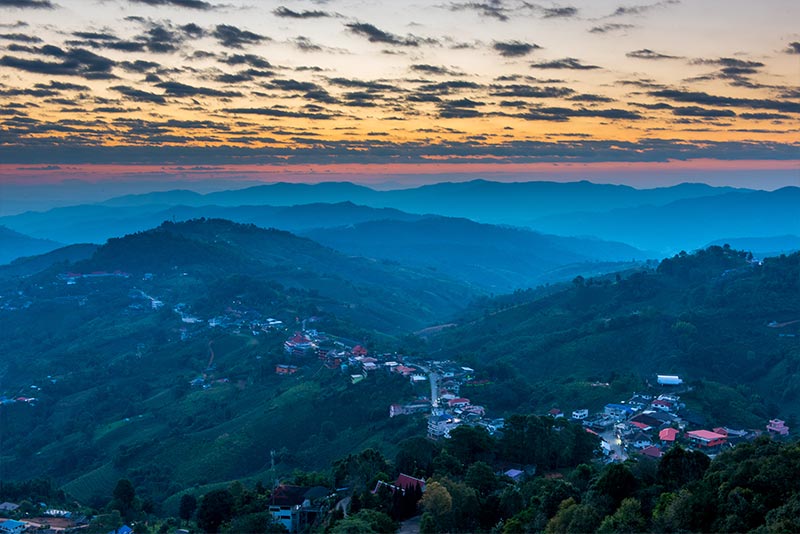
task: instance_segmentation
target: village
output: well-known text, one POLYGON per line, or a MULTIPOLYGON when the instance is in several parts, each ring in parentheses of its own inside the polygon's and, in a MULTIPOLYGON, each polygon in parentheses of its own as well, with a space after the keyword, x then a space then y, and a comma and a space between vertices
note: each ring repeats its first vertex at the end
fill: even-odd
MULTIPOLYGON (((702 452, 712 458, 724 450, 764 434, 779 438, 788 436, 790 429, 782 419, 770 419, 762 429, 739 429, 723 426, 708 428, 704 415, 686 409, 680 395, 691 390, 678 375, 656 375, 654 385, 645 393, 634 393, 628 399, 607 403, 601 412, 592 413, 586 408, 575 409, 569 415, 569 419, 582 425, 586 431, 598 436, 605 462, 621 462, 638 455, 657 459, 675 445, 702 452)), ((487 417, 487 407, 473 404, 470 399, 460 395, 461 387, 478 385, 487 382, 487 378, 477 379, 475 370, 452 361, 428 361, 396 354, 369 354, 366 348, 356 343, 350 345, 315 330, 296 331, 284 344, 286 355, 295 358, 310 354, 315 355, 330 369, 340 369, 354 385, 377 372, 397 374, 414 386, 428 382, 430 395, 419 395, 405 402, 389 404, 389 417, 424 414, 427 419, 427 436, 431 439, 449 439, 452 430, 463 425, 482 427, 491 435, 502 435, 504 419, 487 417)), ((275 373, 290 376, 298 371, 297 364, 277 364, 275 373)), ((559 419, 568 417, 559 408, 553 408, 543 416, 559 419)))

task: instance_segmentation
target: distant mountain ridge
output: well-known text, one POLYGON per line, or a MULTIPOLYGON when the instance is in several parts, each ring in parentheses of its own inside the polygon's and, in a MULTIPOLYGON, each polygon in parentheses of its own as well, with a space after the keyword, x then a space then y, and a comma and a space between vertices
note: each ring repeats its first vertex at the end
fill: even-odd
MULTIPOLYGON (((800 188, 788 187, 773 191, 747 190, 687 183, 669 187, 641 190, 626 186, 580 182, 527 182, 505 183, 477 180, 469 182, 442 183, 407 189, 380 191, 348 182, 335 182, 316 184, 266 184, 243 189, 202 194, 181 190, 118 197, 99 204, 70 207, 0 218, 0 224, 32 236, 66 242, 102 242, 106 239, 156 226, 165 220, 184 220, 200 217, 222 218, 298 232, 385 220, 415 221, 427 214, 468 219, 482 223, 528 227, 539 232, 561 236, 593 237, 601 240, 625 243, 641 250, 656 251, 658 256, 673 254, 681 250, 694 250, 728 236, 771 237, 787 234, 800 235, 800 188)), ((377 256, 369 250, 364 255, 377 256)))
POLYGON ((347 253, 396 261, 409 265, 434 269, 454 277, 483 287, 494 292, 507 292, 565 279, 564 267, 572 268, 578 274, 588 275, 608 272, 625 268, 620 262, 634 263, 648 258, 648 254, 622 243, 541 234, 525 229, 482 224, 466 219, 439 217, 428 217, 420 220, 404 221, 390 220, 374 221, 342 227, 316 229, 302 233, 321 243, 347 253))
POLYGON ((17 258, 21 257, 41 254, 49 252, 62 246, 62 244, 52 240, 32 237, 16 231, 4 226, 0 225, 0 265, 8 263, 17 258))
POLYGON ((275 183, 228 191, 223 191, 199 195, 186 191, 132 195, 112 199, 102 204, 118 206, 128 206, 163 202, 171 198, 180 199, 180 203, 195 206, 206 204, 225 206, 262 204, 280 206, 314 203, 335 203, 347 201, 371 207, 391 207, 413 213, 433 213, 446 216, 465 217, 481 222, 517 224, 521 221, 556 213, 580 211, 604 211, 616 208, 650 204, 661 205, 680 199, 717 195, 723 193, 748 190, 687 183, 669 187, 646 189, 636 189, 629 186, 593 183, 588 181, 566 182, 498 182, 483 180, 464 182, 445 182, 412 188, 381 191, 349 182, 326 182, 314 184, 275 183))

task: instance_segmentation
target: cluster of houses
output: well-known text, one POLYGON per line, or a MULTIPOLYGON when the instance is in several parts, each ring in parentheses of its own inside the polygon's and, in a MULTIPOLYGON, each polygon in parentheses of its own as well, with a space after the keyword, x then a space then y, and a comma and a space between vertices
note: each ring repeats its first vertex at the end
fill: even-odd
POLYGON ((130 278, 132 274, 118 270, 112 272, 102 271, 96 271, 89 273, 75 273, 73 272, 61 273, 57 276, 59 280, 65 281, 67 285, 76 285, 77 280, 84 279, 116 278, 130 278))
MULTIPOLYGON (((724 449, 752 439, 765 432, 761 430, 740 430, 721 426, 708 429, 702 416, 686 410, 685 404, 680 401, 676 390, 655 395, 635 394, 626 401, 606 404, 602 412, 590 415, 588 408, 572 411, 571 418, 582 423, 587 430, 601 437, 601 445, 609 461, 620 461, 635 453, 658 459, 667 450, 677 444, 692 449, 701 451, 713 457, 724 449)), ((773 419, 766 426, 766 432, 773 436, 788 436, 789 429, 783 420, 773 419)), ((661 387, 680 386, 683 381, 677 376, 658 376, 658 383, 661 387)), ((553 409, 548 414, 553 417, 566 417, 559 409, 553 409)))
POLYGON ((0 534, 69 534, 81 532, 88 527, 91 518, 65 510, 41 508, 38 516, 20 515, 20 505, 10 502, 2 502, 0 506, 0 515, 6 517, 0 517, 0 534))

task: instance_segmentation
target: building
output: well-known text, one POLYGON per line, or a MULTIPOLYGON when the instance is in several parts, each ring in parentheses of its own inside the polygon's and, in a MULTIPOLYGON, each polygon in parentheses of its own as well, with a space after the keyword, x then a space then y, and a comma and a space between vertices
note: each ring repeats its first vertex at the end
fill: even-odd
POLYGON ((419 479, 403 473, 401 473, 398 477, 395 483, 395 486, 401 488, 404 492, 414 488, 419 487, 422 493, 424 492, 426 487, 426 483, 424 479, 419 479))
POLYGON ((667 444, 671 444, 675 442, 679 433, 678 429, 670 428, 664 428, 659 433, 659 438, 663 443, 667 444))
POLYGON ((685 433, 692 443, 699 447, 706 448, 711 448, 723 446, 727 441, 727 436, 714 432, 706 430, 699 430, 695 431, 692 431, 685 433))
POLYGON ((612 417, 619 418, 626 418, 631 415, 632 415, 636 412, 631 406, 623 404, 617 404, 609 403, 604 408, 604 413, 612 417))
POLYGON ((579 409, 581 410, 576 410, 572 412, 572 419, 577 420, 583 420, 587 418, 589 414, 589 413, 588 409, 579 409))
POLYGON ((766 427, 767 431, 772 434, 776 434, 782 436, 787 436, 789 433, 789 427, 785 425, 785 421, 777 419, 769 420, 769 423, 766 427))
POLYGON ((523 471, 516 469, 510 469, 506 471, 505 470, 504 475, 510 478, 515 483, 521 481, 525 473, 523 471))
POLYGON ((462 408, 470 404, 470 400, 467 398, 453 398, 448 400, 448 408, 462 408))
POLYGON ((26 523, 19 521, 9 519, 2 522, 0 522, 0 534, 21 534, 27 527, 26 523))
POLYGON ((10 512, 15 510, 20 507, 19 506, 18 504, 10 502, 2 502, 4 503, 0 503, 0 512, 10 512))
POLYGON ((679 376, 673 375, 657 375, 657 382, 659 385, 674 386, 683 384, 683 380, 679 376))
POLYGON ((282 364, 278 364, 275 369, 275 373, 281 375, 289 375, 297 373, 297 367, 293 365, 282 364))
POLYGON ((662 451, 656 446, 652 445, 647 447, 646 447, 640 451, 642 455, 653 458, 657 459, 662 456, 662 451))
POLYGON ((328 496, 328 490, 323 487, 306 487, 280 484, 272 493, 268 510, 274 521, 281 524, 291 534, 302 531, 308 526, 313 524, 323 511, 318 502, 328 496))
POLYGON ((564 416, 563 412, 559 409, 558 408, 554 408, 548 411, 548 415, 554 418, 560 418, 564 417, 564 416))

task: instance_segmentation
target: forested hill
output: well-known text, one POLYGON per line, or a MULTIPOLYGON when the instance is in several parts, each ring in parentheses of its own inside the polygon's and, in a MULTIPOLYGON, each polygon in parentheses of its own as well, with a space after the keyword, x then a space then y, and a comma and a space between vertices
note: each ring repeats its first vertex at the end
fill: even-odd
POLYGON ((714 395, 704 395, 705 408, 717 421, 745 425, 757 423, 758 418, 746 415, 756 413, 762 418, 768 414, 797 415, 800 390, 800 254, 765 259, 762 264, 748 260, 748 254, 723 247, 711 247, 691 255, 684 253, 663 261, 655 270, 640 270, 627 275, 587 279, 578 277, 566 288, 524 292, 483 302, 464 315, 457 327, 447 329, 428 340, 435 355, 449 356, 456 354, 468 361, 492 366, 498 379, 484 395, 503 399, 507 408, 543 409, 571 394, 576 405, 593 394, 575 384, 629 377, 629 384, 640 384, 657 373, 683 375, 690 383, 702 380, 719 385, 714 395))
MULTIPOLYGON (((302 238, 288 232, 218 219, 198 219, 179 223, 166 222, 154 229, 111 240, 96 251, 92 258, 75 264, 69 269, 79 272, 120 270, 138 275, 148 272, 160 275, 180 276, 199 281, 205 287, 210 281, 237 276, 247 276, 280 284, 285 288, 306 291, 328 301, 329 309, 351 317, 359 317, 358 322, 369 328, 396 333, 423 326, 444 319, 461 309, 476 294, 469 286, 433 272, 410 269, 394 264, 346 256, 306 238, 302 238)), ((185 286, 185 282, 176 283, 177 287, 185 286)), ((244 292, 245 288, 229 288, 244 292)))

